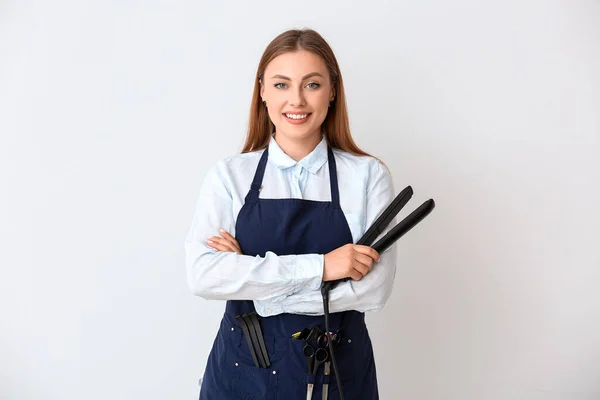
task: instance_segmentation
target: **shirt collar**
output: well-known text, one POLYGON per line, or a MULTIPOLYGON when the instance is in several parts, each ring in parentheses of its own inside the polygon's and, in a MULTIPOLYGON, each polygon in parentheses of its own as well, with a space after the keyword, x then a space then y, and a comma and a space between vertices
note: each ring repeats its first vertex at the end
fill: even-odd
POLYGON ((269 154, 268 159, 276 166, 281 169, 292 167, 298 164, 314 174, 323 166, 328 159, 327 154, 327 142, 323 134, 322 139, 313 151, 297 162, 285 153, 279 146, 273 136, 270 139, 268 150, 269 154))

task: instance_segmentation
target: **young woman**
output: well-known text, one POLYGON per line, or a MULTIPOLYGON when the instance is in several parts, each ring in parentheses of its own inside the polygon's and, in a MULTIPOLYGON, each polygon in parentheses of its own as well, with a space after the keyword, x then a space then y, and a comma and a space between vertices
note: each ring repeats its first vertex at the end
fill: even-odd
POLYGON ((289 30, 276 37, 267 47, 258 66, 250 115, 249 131, 242 153, 224 158, 206 174, 185 246, 188 283, 193 293, 206 299, 227 300, 225 312, 206 366, 200 392, 200 400, 281 399, 307 399, 307 383, 314 383, 312 399, 339 399, 340 395, 331 365, 323 366, 309 374, 304 341, 292 339, 292 334, 316 326, 325 331, 321 283, 347 277, 352 279, 336 286, 330 293, 330 330, 341 338, 334 350, 345 399, 378 399, 376 372, 371 342, 365 325, 364 312, 382 309, 391 292, 395 273, 396 253, 393 246, 381 256, 373 248, 354 244, 395 197, 391 176, 382 163, 356 146, 350 133, 342 78, 336 58, 327 42, 314 30, 289 30), (251 349, 251 340, 260 340, 267 353, 259 364, 251 349), (258 332, 249 330, 244 314, 260 320, 258 332))

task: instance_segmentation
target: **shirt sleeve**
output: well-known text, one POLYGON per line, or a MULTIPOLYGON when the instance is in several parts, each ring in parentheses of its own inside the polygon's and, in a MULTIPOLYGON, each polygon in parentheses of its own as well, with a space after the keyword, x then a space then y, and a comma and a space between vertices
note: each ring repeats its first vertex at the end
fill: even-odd
MULTIPOLYGON (((359 281, 350 280, 339 284, 330 292, 330 313, 352 310, 356 310, 362 312, 379 310, 383 308, 391 293, 395 276, 397 260, 397 247, 393 245, 380 255, 380 262, 376 263, 371 271, 359 281)), ((316 290, 311 287, 301 289, 294 294, 267 301, 254 301, 258 314, 265 316, 283 312, 288 313, 310 315, 324 315, 323 302, 320 287, 316 290)), ((394 199, 395 195, 392 178, 389 172, 381 163, 377 161, 370 176, 366 198, 366 225, 358 237, 363 235, 366 230, 394 199)), ((396 217, 388 226, 388 230, 398 222, 396 217)))
POLYGON ((302 289, 319 290, 322 280, 324 256, 320 254, 291 255, 279 256, 272 252, 267 252, 264 257, 243 255, 231 252, 220 252, 207 245, 206 241, 209 236, 218 236, 220 227, 233 234, 236 230, 232 204, 232 181, 225 162, 221 161, 210 170, 204 179, 196 205, 195 212, 189 231, 185 239, 185 257, 188 285, 193 294, 208 299, 235 300, 266 300, 288 296, 302 289))

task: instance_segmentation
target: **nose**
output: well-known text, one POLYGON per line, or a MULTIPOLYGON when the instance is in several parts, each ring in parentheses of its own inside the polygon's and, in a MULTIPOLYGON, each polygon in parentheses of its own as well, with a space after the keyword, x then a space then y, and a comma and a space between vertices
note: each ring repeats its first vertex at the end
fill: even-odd
POLYGON ((296 107, 305 105, 305 99, 302 87, 298 87, 294 90, 289 90, 290 96, 288 100, 291 106, 292 106, 296 107))

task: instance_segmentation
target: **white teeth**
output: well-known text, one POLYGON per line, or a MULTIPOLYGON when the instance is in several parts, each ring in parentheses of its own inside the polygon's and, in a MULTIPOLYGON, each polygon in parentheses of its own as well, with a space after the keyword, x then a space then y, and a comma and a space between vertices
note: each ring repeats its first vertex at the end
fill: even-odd
POLYGON ((296 114, 283 114, 287 117, 291 119, 303 119, 307 117, 309 115, 307 114, 298 115, 296 114))

